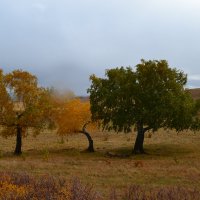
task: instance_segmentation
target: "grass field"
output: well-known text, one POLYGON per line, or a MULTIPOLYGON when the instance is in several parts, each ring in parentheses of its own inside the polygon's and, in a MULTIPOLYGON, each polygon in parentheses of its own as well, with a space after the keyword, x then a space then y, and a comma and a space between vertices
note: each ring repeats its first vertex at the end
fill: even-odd
POLYGON ((54 133, 46 131, 35 138, 30 135, 23 139, 23 152, 22 156, 17 157, 12 154, 15 146, 15 138, 9 138, 7 139, 1 138, 0 143, 0 172, 24 172, 36 177, 48 174, 55 177, 63 177, 67 179, 78 177, 84 183, 89 183, 93 185, 95 189, 106 195, 110 192, 111 188, 115 188, 120 190, 131 184, 141 185, 147 187, 183 186, 189 188, 195 188, 200 189, 200 136, 199 132, 195 133, 189 132, 178 133, 171 131, 160 130, 159 132, 155 133, 150 137, 145 137, 145 149, 148 154, 142 155, 132 155, 131 151, 134 143, 135 133, 126 134, 106 133, 96 133, 92 134, 94 142, 95 152, 91 153, 84 152, 87 146, 87 141, 84 135, 79 134, 75 135, 69 135, 61 138, 54 133), (123 155, 130 155, 126 157, 123 155))

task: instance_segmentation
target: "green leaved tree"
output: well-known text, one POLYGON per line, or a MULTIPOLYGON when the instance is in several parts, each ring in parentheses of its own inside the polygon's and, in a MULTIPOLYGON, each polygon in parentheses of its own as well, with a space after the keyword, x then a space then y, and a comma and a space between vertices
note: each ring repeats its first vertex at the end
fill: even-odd
POLYGON ((130 67, 124 68, 124 67, 106 70, 105 78, 100 78, 93 75, 90 78, 92 83, 88 91, 90 95, 91 111, 93 120, 100 120, 104 129, 118 131, 130 132, 134 126, 137 130, 137 135, 133 150, 133 153, 144 153, 143 145, 145 132, 149 130, 155 131, 161 128, 175 129, 177 131, 188 129, 196 129, 200 126, 195 126, 194 119, 199 119, 194 117, 197 113, 197 107, 195 102, 190 95, 184 88, 187 81, 187 75, 175 68, 170 68, 166 60, 156 61, 158 60, 148 60, 150 61, 141 60, 140 64, 136 65, 135 70, 130 67))

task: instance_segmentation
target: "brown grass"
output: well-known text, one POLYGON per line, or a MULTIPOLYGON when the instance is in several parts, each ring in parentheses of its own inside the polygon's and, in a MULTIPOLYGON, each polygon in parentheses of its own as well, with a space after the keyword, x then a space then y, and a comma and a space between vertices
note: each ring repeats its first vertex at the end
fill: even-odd
POLYGON ((0 172, 7 172, 26 173, 32 176, 37 177, 45 175, 49 175, 55 178, 63 178, 68 180, 73 177, 77 177, 85 184, 89 183, 104 196, 108 196, 113 188, 122 190, 133 184, 149 188, 172 187, 176 186, 178 187, 195 188, 200 189, 200 134, 198 133, 184 132, 178 134, 172 131, 167 131, 161 130, 153 135, 145 138, 145 149, 148 154, 144 155, 124 156, 120 156, 112 157, 108 156, 108 152, 115 155, 130 155, 133 145, 135 137, 134 133, 129 134, 99 133, 92 134, 96 151, 95 153, 88 153, 84 152, 87 146, 87 140, 82 134, 74 135, 69 135, 63 138, 56 136, 55 133, 47 131, 34 138, 30 135, 23 140, 23 154, 19 157, 14 156, 12 152, 15 146, 15 138, 0 139, 0 172))

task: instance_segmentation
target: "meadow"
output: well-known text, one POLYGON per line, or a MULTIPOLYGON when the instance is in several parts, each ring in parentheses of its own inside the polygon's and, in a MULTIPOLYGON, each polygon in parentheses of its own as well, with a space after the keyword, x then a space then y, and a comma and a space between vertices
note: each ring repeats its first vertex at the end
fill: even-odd
POLYGON ((23 155, 14 157, 13 152, 15 145, 15 138, 1 138, 0 143, 0 172, 24 173, 37 178, 45 175, 49 175, 55 178, 63 178, 67 180, 78 178, 84 184, 90 184, 104 197, 108 196, 112 190, 121 191, 132 184, 147 188, 152 188, 173 187, 175 186, 200 190, 200 136, 199 132, 182 132, 178 133, 168 130, 161 130, 155 133, 147 133, 144 145, 147 154, 139 155, 131 155, 131 153, 135 138, 135 133, 131 133, 127 134, 121 133, 96 132, 91 134, 94 141, 95 153, 89 153, 84 151, 88 145, 85 136, 81 134, 70 134, 61 138, 53 132, 48 130, 43 132, 35 138, 31 134, 23 139, 23 155))

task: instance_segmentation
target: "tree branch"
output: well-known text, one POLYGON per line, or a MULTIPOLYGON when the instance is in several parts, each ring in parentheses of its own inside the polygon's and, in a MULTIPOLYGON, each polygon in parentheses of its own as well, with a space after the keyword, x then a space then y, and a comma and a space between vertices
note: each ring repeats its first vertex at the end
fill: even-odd
POLYGON ((90 121, 89 121, 85 123, 82 129, 83 133, 84 132, 88 124, 92 122, 90 121))
POLYGON ((151 129, 151 127, 147 127, 143 129, 144 133, 149 130, 151 129))
POLYGON ((12 127, 16 126, 16 124, 8 124, 4 122, 0 122, 0 124, 1 126, 12 127))

